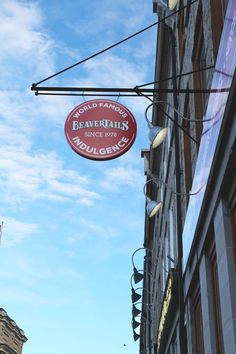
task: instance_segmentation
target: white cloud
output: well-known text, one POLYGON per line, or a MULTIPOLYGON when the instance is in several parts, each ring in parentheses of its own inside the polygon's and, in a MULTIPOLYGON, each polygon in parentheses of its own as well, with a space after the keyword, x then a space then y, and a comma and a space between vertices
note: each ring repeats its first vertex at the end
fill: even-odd
POLYGON ((2 182, 1 188, 2 196, 2 201, 14 204, 16 203, 21 204, 28 201, 33 201, 39 199, 43 199, 67 201, 78 201, 79 203, 92 205, 96 200, 100 198, 100 194, 90 190, 90 185, 91 181, 88 177, 79 175, 79 173, 73 170, 65 169, 63 161, 59 158, 55 152, 37 151, 30 153, 26 150, 15 147, 0 147, 0 158, 1 170, 0 175, 2 182))
POLYGON ((87 235, 92 235, 87 237, 91 238, 94 238, 94 235, 99 236, 104 239, 109 239, 117 237, 120 233, 120 230, 119 230, 113 226, 111 226, 109 220, 104 220, 99 222, 95 222, 90 219, 81 218, 80 220, 80 224, 84 226, 86 230, 87 235))
POLYGON ((35 2, 21 2, 13 0, 3 1, 0 4, 0 21, 1 25, 0 40, 1 44, 7 41, 7 45, 2 46, 0 54, 0 60, 8 61, 8 65, 14 64, 14 73, 3 72, 1 67, 1 71, 7 79, 10 75, 14 74, 17 79, 23 74, 20 65, 24 64, 24 71, 27 67, 32 70, 27 72, 33 74, 37 68, 37 74, 47 74, 53 71, 54 67, 53 62, 52 50, 54 46, 53 41, 44 33, 40 31, 43 26, 43 19, 40 11, 35 2))
MULTIPOLYGON (((79 80, 73 80, 72 86, 83 87, 92 87, 123 88, 125 87, 130 88, 147 83, 147 78, 148 70, 150 70, 150 63, 139 60, 135 61, 134 54, 128 53, 126 57, 115 55, 111 53, 108 53, 85 63, 84 66, 83 77, 82 74, 79 80)), ((127 105, 127 108, 132 112, 135 117, 139 116, 143 118, 137 122, 141 132, 146 125, 144 112, 146 108, 151 102, 145 97, 135 96, 137 97, 124 97, 116 98, 112 97, 108 98, 114 100, 118 99, 121 104, 127 105)), ((150 86, 145 87, 149 88, 150 86)))
POLYGON ((100 183, 102 187, 108 190, 115 190, 124 186, 129 187, 135 188, 139 187, 143 185, 143 177, 139 170, 135 169, 131 166, 120 166, 112 168, 106 170, 105 173, 105 178, 100 183))
POLYGON ((144 65, 140 63, 131 62, 130 58, 126 58, 115 55, 110 53, 103 56, 98 59, 94 59, 90 61, 88 61, 85 65, 87 72, 90 73, 90 78, 91 82, 96 82, 96 84, 102 87, 106 86, 115 87, 132 87, 136 86, 138 82, 143 82, 145 79, 146 70, 144 65))
MULTIPOLYGON (((68 169, 63 158, 56 153, 56 145, 49 151, 40 149, 40 135, 43 131, 43 127, 47 126, 49 138, 61 133, 64 119, 71 109, 74 98, 45 96, 34 97, 25 87, 21 90, 20 83, 22 76, 18 77, 15 72, 15 68, 19 67, 22 73, 28 80, 35 75, 52 74, 54 70, 54 61, 58 48, 43 28, 44 19, 37 3, 25 2, 12 0, 0 2, 0 17, 3 29, 0 35, 10 42, 0 56, 0 60, 4 63, 7 74, 15 84, 14 89, 0 91, 0 102, 2 141, 4 145, 0 146, 0 158, 1 168, 0 172, 2 199, 5 203, 18 206, 25 203, 41 199, 62 202, 68 202, 73 201, 83 205, 90 206, 94 205, 101 195, 93 186, 91 179, 75 170, 68 169), (17 67, 16 61, 21 60, 17 67), (26 61, 26 57, 31 59, 26 61)), ((127 86, 132 87, 139 83, 144 83, 148 68, 143 62, 133 60, 128 53, 123 57, 109 53, 105 55, 90 61, 83 65, 83 78, 70 84, 85 85, 91 84, 97 86, 127 86)), ((129 163, 121 158, 116 167, 105 170, 100 176, 105 175, 101 183, 98 176, 96 186, 101 186, 107 190, 115 190, 119 187, 125 186, 134 188, 143 184, 143 178, 136 163, 129 163)), ((135 114, 143 113, 147 103, 146 99, 138 98, 122 99, 135 114)), ((145 123, 144 119, 138 124, 142 127, 145 123)), ((128 6, 126 3, 121 6, 128 6)), ((121 20, 126 22, 126 18, 121 20)))
POLYGON ((37 232, 38 228, 36 224, 28 223, 20 221, 10 217, 7 217, 1 216, 1 220, 3 220, 4 224, 3 223, 2 242, 1 240, 2 246, 11 247, 23 242, 24 240, 37 232))
POLYGON ((1 134, 1 143, 16 144, 22 145, 26 143, 26 139, 30 139, 29 138, 34 130, 34 125, 32 121, 33 111, 34 113, 33 107, 30 107, 29 102, 29 98, 25 94, 18 91, 12 90, 2 90, 0 93, 0 106, 1 128, 1 133, 2 130, 8 134, 1 134))
MULTIPOLYGON (((74 19, 77 29, 81 20, 86 21, 88 13, 81 15, 77 12, 70 16, 71 8, 85 6, 100 7, 101 3, 89 3, 85 1, 67 2, 58 6, 49 2, 30 0, 0 0, 1 41, 4 45, 0 54, 0 73, 4 90, 0 90, 1 139, 0 146, 0 184, 1 204, 0 211, 7 216, 0 219, 4 221, 2 259, 3 266, 0 270, 0 275, 4 285, 0 295, 2 304, 21 309, 28 324, 31 314, 24 310, 24 306, 38 309, 40 305, 49 310, 57 305, 64 311, 78 303, 86 306, 94 301, 91 289, 85 285, 91 278, 88 272, 93 268, 83 269, 83 262, 90 262, 93 267, 109 259, 108 273, 116 256, 129 255, 140 239, 139 233, 142 228, 141 217, 136 225, 139 206, 135 204, 136 198, 142 198, 143 175, 139 170, 142 161, 138 155, 133 162, 131 157, 138 149, 135 145, 131 151, 117 160, 98 163, 75 157, 72 152, 64 149, 63 135, 63 126, 65 118, 72 108, 74 103, 79 104, 82 98, 42 96, 36 97, 30 90, 31 83, 38 81, 68 65, 72 58, 76 61, 93 52, 95 47, 102 48, 104 43, 112 43, 114 38, 142 27, 145 21, 145 11, 140 11, 140 7, 147 9, 151 5, 144 4, 142 0, 120 1, 115 3, 106 0, 105 6, 109 5, 110 10, 107 15, 102 8, 100 13, 101 27, 105 29, 103 19, 109 18, 108 26, 104 36, 99 31, 96 21, 98 13, 90 14, 92 37, 82 25, 83 37, 65 36, 63 21, 74 19), (134 205, 132 218, 118 198, 122 192, 128 207, 131 201, 134 205), (127 188, 132 193, 136 193, 134 199, 128 200, 127 188), (124 33, 119 32, 113 26, 116 21, 124 33), (117 12, 117 7, 126 7, 126 12, 117 12), (102 178, 106 190, 102 190, 100 182, 102 178), (117 203, 112 204, 112 197, 116 198, 117 203), (110 183, 114 189, 114 194, 109 188, 110 183), (84 224, 80 224, 80 218, 84 218, 84 224), (96 205, 97 209, 87 207, 96 205), (43 13, 40 8, 48 9, 43 13), (97 46, 93 45, 98 38, 97 46), (64 4, 67 10, 64 14, 64 4), (38 226, 35 220, 40 220, 38 226), (62 17, 58 17, 59 10, 62 17), (83 41, 86 35, 87 41, 83 41)), ((141 43, 141 37, 139 42, 128 42, 123 46, 80 67, 45 83, 55 85, 92 84, 96 86, 134 86, 145 81, 151 65, 147 67, 145 63, 151 47, 145 42, 144 49, 134 43, 141 43)), ((127 107, 136 114, 143 114, 145 107, 149 102, 142 98, 120 99, 120 103, 128 102, 127 107)), ((58 325, 51 323, 52 329, 58 325)), ((144 117, 140 124, 145 124, 144 117)))

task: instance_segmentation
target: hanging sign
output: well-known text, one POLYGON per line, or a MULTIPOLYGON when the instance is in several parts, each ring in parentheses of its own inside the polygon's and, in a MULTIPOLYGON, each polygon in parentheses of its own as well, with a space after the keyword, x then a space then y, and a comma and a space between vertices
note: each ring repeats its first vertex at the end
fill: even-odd
POLYGON ((67 118, 65 124, 65 134, 69 144, 74 151, 83 157, 94 160, 106 160, 113 159, 122 155, 128 151, 136 139, 137 128, 135 119, 129 110, 119 103, 111 100, 101 99, 97 100, 91 100, 83 103, 74 108, 67 118))

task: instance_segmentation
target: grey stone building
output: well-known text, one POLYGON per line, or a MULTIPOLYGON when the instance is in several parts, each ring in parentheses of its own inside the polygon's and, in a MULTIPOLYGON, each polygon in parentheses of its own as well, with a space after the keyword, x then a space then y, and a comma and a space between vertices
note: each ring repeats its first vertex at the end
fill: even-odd
POLYGON ((8 315, 4 309, 0 308, 0 354, 22 354, 22 351, 23 345, 27 340, 27 339, 22 329, 19 328, 16 324, 8 315))
POLYGON ((159 203, 155 210, 151 209, 150 199, 146 201, 144 246, 146 250, 144 265, 141 324, 139 335, 134 338, 140 340, 140 353, 171 354, 236 354, 236 149, 235 145, 236 127, 235 75, 236 53, 236 0, 179 0, 175 9, 170 11, 164 5, 164 0, 153 0, 153 8, 159 19, 174 14, 159 24, 158 29, 155 81, 155 86, 158 91, 145 114, 154 126, 168 127, 165 139, 158 147, 153 141, 149 150, 144 150, 142 154, 145 161, 145 172, 147 176, 146 195, 153 201, 159 203))

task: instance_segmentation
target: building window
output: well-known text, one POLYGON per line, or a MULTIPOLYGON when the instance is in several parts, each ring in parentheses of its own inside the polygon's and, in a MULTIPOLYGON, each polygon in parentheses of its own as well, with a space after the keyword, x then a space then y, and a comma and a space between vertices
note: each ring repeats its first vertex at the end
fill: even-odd
POLYGON ((193 318, 192 325, 192 337, 193 353, 196 354, 205 354, 204 347, 203 333, 202 316, 201 302, 200 293, 200 287, 198 286, 194 293, 192 297, 192 314, 193 318))
POLYGON ((211 247, 209 254, 209 257, 211 272, 212 296, 212 298, 214 313, 213 311, 215 329, 216 347, 216 354, 224 354, 224 349, 222 331, 222 324, 220 306, 220 298, 219 291, 218 276, 217 263, 216 256, 215 245, 214 243, 211 247))

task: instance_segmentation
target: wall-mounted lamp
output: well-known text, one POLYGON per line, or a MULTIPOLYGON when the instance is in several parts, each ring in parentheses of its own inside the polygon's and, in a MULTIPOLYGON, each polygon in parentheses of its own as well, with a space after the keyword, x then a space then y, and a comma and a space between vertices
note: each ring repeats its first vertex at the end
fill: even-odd
POLYGON ((147 203, 148 201, 146 208, 147 213, 149 217, 151 217, 158 213, 162 206, 162 202, 161 201, 157 201, 151 200, 149 197, 145 197, 147 198, 147 203))
POLYGON ((170 189, 172 193, 173 193, 176 195, 183 195, 187 196, 199 194, 198 193, 203 189, 204 185, 202 185, 196 192, 182 193, 178 193, 173 190, 170 186, 161 179, 157 177, 153 177, 146 182, 143 189, 145 197, 146 197, 147 201, 147 203, 146 210, 149 217, 153 217, 160 209, 162 205, 162 202, 160 201, 155 201, 150 199, 146 194, 146 187, 148 183, 153 182, 157 184, 157 182, 161 182, 165 187, 165 188, 170 189))
POLYGON ((132 326, 133 330, 140 326, 141 323, 137 321, 134 319, 132 321, 132 326))
POLYGON ((133 335, 134 341, 137 341, 140 337, 141 336, 134 331, 136 330, 133 330, 133 335))
POLYGON ((162 202, 160 201, 156 201, 152 200, 147 196, 146 191, 146 187, 148 183, 154 180, 154 178, 153 178, 149 180, 144 184, 143 191, 147 201, 146 210, 147 213, 149 217, 151 217, 158 213, 162 206, 162 202))
POLYGON ((167 1, 161 0, 156 0, 155 2, 161 3, 160 4, 161 6, 165 6, 163 7, 170 9, 168 10, 173 10, 176 6, 178 2, 178 0, 165 0, 167 1))
MULTIPOLYGON (((132 288, 132 296, 131 294, 132 303, 135 303, 141 299, 142 295, 137 293, 133 287, 132 288)), ((142 288, 137 288, 136 290, 140 289, 144 289, 142 288)))
POLYGON ((137 270, 135 266, 134 268, 134 272, 133 275, 134 283, 136 284, 143 280, 144 276, 144 274, 139 271, 141 270, 137 270))
MULTIPOLYGON (((190 119, 181 114, 173 105, 166 101, 162 101, 158 100, 154 102, 153 102, 146 108, 145 113, 145 118, 147 122, 149 129, 149 134, 148 134, 151 145, 153 149, 154 149, 160 145, 165 139, 168 131, 168 127, 161 127, 157 125, 155 126, 151 123, 147 116, 148 112, 148 111, 153 105, 157 106, 159 104, 165 104, 172 108, 182 119, 188 121, 188 122, 201 123, 210 121, 214 119, 214 117, 206 119, 190 119)), ((199 142, 198 142, 185 131, 182 126, 181 126, 173 119, 163 110, 161 109, 162 112, 170 119, 176 124, 177 124, 179 128, 185 132, 195 143, 199 144, 199 142)))
POLYGON ((138 303, 132 305, 132 313, 133 317, 136 317, 142 313, 142 310, 138 309, 136 306, 136 305, 141 304, 147 306, 152 306, 151 304, 143 303, 141 300, 140 302, 136 302, 138 303))
MULTIPOLYGON (((133 317, 132 322, 132 326, 133 330, 140 326, 141 324, 141 322, 136 321, 133 317)), ((148 320, 146 316, 141 315, 140 317, 140 321, 141 319, 145 319, 143 320, 146 321, 148 320)), ((151 324, 152 322, 151 320, 147 321, 151 324)))
POLYGON ((178 2, 178 0, 167 0, 167 5, 170 10, 173 10, 176 6, 178 2))
POLYGON ((152 276, 153 275, 149 272, 142 270, 137 270, 136 266, 135 268, 134 266, 134 273, 132 275, 130 280, 131 286, 132 288, 132 278, 134 279, 134 283, 136 284, 143 280, 144 278, 144 273, 140 273, 143 272, 145 272, 145 274, 148 274, 152 276))
POLYGON ((142 313, 142 310, 138 309, 135 305, 136 304, 133 304, 132 309, 132 316, 135 317, 136 317, 142 313))
POLYGON ((150 122, 147 116, 147 112, 150 106, 154 105, 152 104, 148 106, 145 111, 145 118, 147 122, 149 130, 148 136, 152 147, 154 149, 160 145, 164 140, 167 134, 168 130, 168 128, 163 128, 157 125, 155 126, 150 122))
POLYGON ((137 293, 136 291, 140 289, 144 289, 146 292, 151 293, 145 288, 141 287, 134 289, 132 286, 131 291, 132 289, 131 300, 132 298, 132 303, 135 303, 141 299, 142 295, 137 293))
MULTIPOLYGON (((146 315, 142 315, 142 311, 140 310, 133 304, 132 309, 132 321, 133 335, 134 340, 137 341, 140 337, 140 335, 135 332, 134 329, 136 329, 141 323, 135 320, 135 317, 139 316, 140 318, 144 318, 144 320, 148 320, 147 319, 146 315)), ((139 303, 144 305, 151 306, 151 304, 146 304, 142 302, 139 302, 139 303)), ((150 322, 151 324, 151 321, 150 322)))

